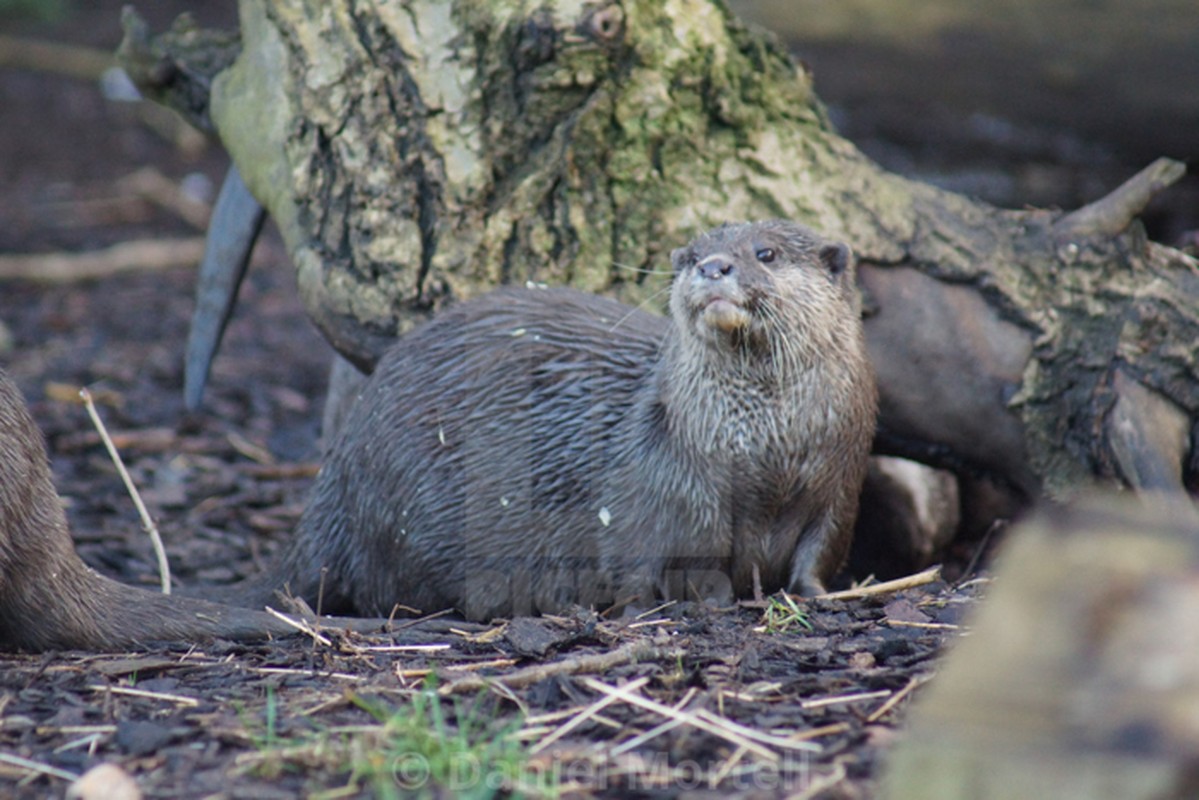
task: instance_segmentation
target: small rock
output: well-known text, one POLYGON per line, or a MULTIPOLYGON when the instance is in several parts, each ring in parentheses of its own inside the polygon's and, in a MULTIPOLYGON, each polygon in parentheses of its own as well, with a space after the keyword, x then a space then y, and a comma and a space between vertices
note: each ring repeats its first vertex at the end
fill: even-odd
POLYGON ((505 637, 514 650, 521 655, 541 658, 545 656, 551 648, 557 646, 570 638, 570 634, 545 621, 528 617, 516 617, 508 623, 505 633, 505 637))
POLYGON ((118 724, 115 736, 116 743, 124 752, 137 756, 146 755, 155 752, 168 743, 174 736, 169 727, 157 723, 146 721, 123 721, 118 724))
POLYGON ((66 800, 141 800, 142 794, 135 780, 118 766, 109 762, 95 766, 71 784, 66 791, 66 800))
POLYGON ((877 667, 877 661, 873 654, 868 652, 857 652, 852 655, 849 662, 850 668, 862 670, 871 669, 877 667))
POLYGON ((924 624, 930 622, 931 618, 925 614, 910 600, 903 598, 885 604, 884 611, 888 621, 924 624))

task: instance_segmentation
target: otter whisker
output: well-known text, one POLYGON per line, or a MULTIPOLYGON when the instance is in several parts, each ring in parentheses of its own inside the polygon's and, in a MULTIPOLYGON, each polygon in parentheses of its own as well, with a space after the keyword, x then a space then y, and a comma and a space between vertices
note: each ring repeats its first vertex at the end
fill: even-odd
POLYGON ((615 322, 609 330, 609 332, 614 332, 618 329, 635 314, 645 310, 652 303, 664 295, 669 295, 671 288, 667 286, 651 294, 635 306, 631 307, 627 313, 615 322))
POLYGON ((669 275, 671 271, 654 267, 652 268, 644 268, 623 264, 619 262, 613 261, 611 265, 622 271, 645 275, 669 275))

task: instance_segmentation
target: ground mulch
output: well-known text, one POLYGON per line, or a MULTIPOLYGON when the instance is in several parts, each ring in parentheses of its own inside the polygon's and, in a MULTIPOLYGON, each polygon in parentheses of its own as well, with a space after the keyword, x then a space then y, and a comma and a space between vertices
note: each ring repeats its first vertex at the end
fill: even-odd
POLYGON ((608 621, 589 613, 563 618, 519 619, 480 627, 445 621, 443 630, 402 630, 390 635, 323 632, 260 645, 177 646, 113 655, 70 653, 6 657, 0 664, 0 784, 21 798, 59 793, 68 779, 103 761, 118 764, 152 797, 338 797, 409 792, 421 796, 488 796, 491 789, 531 796, 563 795, 577 797, 873 797, 882 759, 912 694, 933 672, 935 656, 973 600, 975 586, 955 590, 942 584, 871 600, 807 602, 806 625, 775 633, 762 628, 760 610, 674 605, 634 619, 608 621), (413 725, 448 737, 471 736, 473 748, 444 753, 417 747, 406 730, 413 725), (499 736, 526 749, 527 765, 515 775, 482 751, 499 736))

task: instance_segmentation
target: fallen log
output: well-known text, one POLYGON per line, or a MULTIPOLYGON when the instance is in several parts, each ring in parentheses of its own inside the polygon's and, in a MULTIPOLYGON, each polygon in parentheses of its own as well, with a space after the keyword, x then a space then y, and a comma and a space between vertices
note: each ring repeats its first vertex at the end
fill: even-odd
POLYGON ((1180 493, 1195 474, 1192 442, 1199 403, 1194 341, 1199 340, 1199 266, 1183 253, 1151 243, 1135 219, 1148 198, 1182 174, 1176 162, 1160 161, 1106 198, 1075 212, 1000 209, 885 172, 834 132, 813 90, 812 79, 769 35, 747 28, 713 0, 527 6, 519 2, 426 4, 241 0, 241 42, 181 26, 156 38, 128 15, 122 61, 142 90, 212 128, 228 148, 249 192, 275 218, 290 252, 307 309, 332 346, 364 370, 396 336, 444 304, 504 283, 564 283, 652 304, 665 284, 666 253, 697 230, 727 219, 785 216, 849 241, 859 256, 871 351, 879 368, 882 408, 876 450, 1000 479, 1028 496, 1067 496, 1097 483, 1180 493))

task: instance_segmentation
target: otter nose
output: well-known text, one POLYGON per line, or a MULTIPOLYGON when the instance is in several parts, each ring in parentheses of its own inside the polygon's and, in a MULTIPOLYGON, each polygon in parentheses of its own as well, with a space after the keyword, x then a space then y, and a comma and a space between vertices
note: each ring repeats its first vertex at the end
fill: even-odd
POLYGON ((718 280, 728 275, 733 272, 734 266, 732 260, 724 256, 718 255, 714 255, 705 259, 698 264, 698 271, 702 277, 712 280, 718 280))

